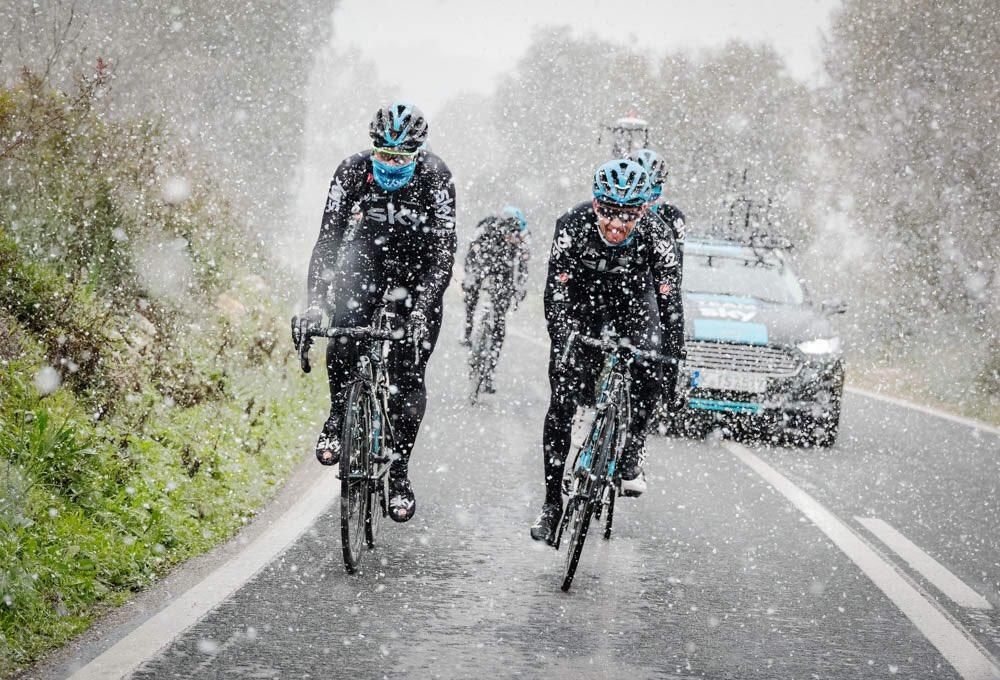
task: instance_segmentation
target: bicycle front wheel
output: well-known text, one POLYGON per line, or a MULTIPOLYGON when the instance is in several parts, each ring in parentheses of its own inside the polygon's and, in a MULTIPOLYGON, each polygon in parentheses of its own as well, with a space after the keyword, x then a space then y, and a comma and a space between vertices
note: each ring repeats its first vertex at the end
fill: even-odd
POLYGON ((341 489, 341 531, 344 563, 347 573, 354 573, 358 570, 366 540, 366 527, 371 499, 370 481, 372 475, 371 444, 371 398, 363 383, 358 381, 349 387, 342 437, 342 451, 340 465, 341 489))
POLYGON ((365 533, 368 548, 374 548, 376 539, 380 529, 383 519, 387 513, 388 483, 388 472, 374 478, 369 481, 369 501, 366 508, 365 533))
POLYGON ((566 547, 567 548, 563 579, 561 588, 565 593, 571 587, 589 529, 590 522, 594 507, 589 493, 578 495, 570 500, 571 507, 567 508, 567 516, 564 520, 566 529, 570 530, 570 537, 566 547))

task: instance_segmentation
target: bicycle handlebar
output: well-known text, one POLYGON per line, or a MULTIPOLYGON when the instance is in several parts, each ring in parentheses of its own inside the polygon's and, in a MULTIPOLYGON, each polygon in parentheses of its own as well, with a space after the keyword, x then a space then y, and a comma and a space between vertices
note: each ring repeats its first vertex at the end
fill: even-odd
MULTIPOLYGON (((394 341, 402 341, 406 336, 390 330, 378 329, 370 326, 364 327, 320 327, 316 326, 306 330, 303 337, 298 339, 298 350, 301 370, 306 373, 312 372, 308 353, 310 348, 312 339, 318 337, 334 338, 339 337, 348 337, 358 339, 372 339, 394 341)), ((293 317, 293 330, 297 321, 293 317)))
POLYGON ((325 337, 330 338, 339 337, 366 338, 386 340, 401 340, 404 336, 390 330, 379 330, 372 327, 328 327, 307 330, 306 335, 306 339, 310 339, 316 337, 325 337))
POLYGON ((638 349, 623 343, 623 338, 595 338, 573 330, 570 335, 560 363, 565 366, 575 341, 585 345, 608 352, 626 350, 635 358, 652 361, 657 363, 666 364, 676 362, 676 358, 664 355, 658 352, 638 349))

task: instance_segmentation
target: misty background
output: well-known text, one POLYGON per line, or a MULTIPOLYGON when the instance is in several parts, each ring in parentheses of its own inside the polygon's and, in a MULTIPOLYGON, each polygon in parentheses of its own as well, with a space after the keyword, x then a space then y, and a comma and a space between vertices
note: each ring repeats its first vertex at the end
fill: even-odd
POLYGON ((252 236, 265 273, 283 281, 290 307, 303 296, 305 265, 318 229, 328 179, 343 156, 368 147, 367 122, 376 107, 397 97, 411 97, 429 113, 430 145, 452 167, 458 186, 461 248, 479 218, 509 202, 524 208, 534 232, 536 297, 554 219, 588 195, 591 172, 609 154, 610 142, 597 143, 602 124, 632 112, 650 121, 651 145, 668 160, 667 197, 687 214, 693 231, 719 221, 730 198, 726 175, 747 170, 745 193, 773 201, 776 219, 795 244, 797 267, 816 300, 844 299, 849 309, 841 321, 851 381, 912 394, 990 418, 1000 407, 1000 285, 998 279, 1000 52, 1000 6, 990 0, 890 3, 869 0, 751 5, 747 3, 638 3, 614 12, 602 4, 555 3, 542 9, 514 2, 473 13, 452 2, 411 3, 397 18, 361 2, 328 3, 306 0, 251 5, 235 2, 3 1, 0 5, 0 73, 7 83, 26 65, 58 87, 68 87, 100 58, 111 66, 108 117, 157 116, 172 139, 218 183, 252 236))

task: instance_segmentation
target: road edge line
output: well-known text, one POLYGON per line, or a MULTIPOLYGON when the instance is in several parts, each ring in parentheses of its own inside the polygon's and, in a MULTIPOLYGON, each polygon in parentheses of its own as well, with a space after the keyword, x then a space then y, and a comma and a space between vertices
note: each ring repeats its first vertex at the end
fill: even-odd
POLYGON ((801 512, 863 572, 872 582, 911 622, 965 680, 994 680, 1000 678, 1000 664, 974 639, 899 573, 894 565, 885 559, 848 525, 837 517, 781 473, 744 446, 733 441, 724 441, 721 445, 767 482, 801 512))
POLYGON ((950 413, 937 408, 920 404, 898 397, 883 394, 852 385, 845 386, 846 391, 873 399, 878 400, 898 406, 951 421, 968 427, 1000 436, 1000 428, 985 422, 950 413))
POLYGON ((69 680, 101 680, 112 677, 124 677, 132 673, 144 662, 153 657, 180 635, 248 582, 295 542, 326 510, 340 494, 335 488, 331 491, 330 477, 321 474, 317 476, 296 503, 290 507, 244 549, 182 594, 169 605, 155 614, 99 655, 69 676, 69 680))

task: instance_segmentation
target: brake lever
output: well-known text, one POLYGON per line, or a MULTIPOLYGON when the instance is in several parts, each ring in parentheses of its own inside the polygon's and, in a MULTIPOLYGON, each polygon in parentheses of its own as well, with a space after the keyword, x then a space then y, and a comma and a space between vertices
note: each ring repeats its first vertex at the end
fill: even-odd
POLYGON ((422 333, 420 334, 414 334, 412 338, 413 339, 414 353, 414 366, 419 365, 420 361, 420 352, 422 344, 422 333))
POLYGON ((566 365, 572 346, 579 331, 573 329, 569 335, 561 357, 559 363, 561 369, 566 365))
POLYGON ((307 331, 305 338, 301 339, 299 347, 299 351, 300 367, 304 373, 311 373, 311 366, 309 358, 309 351, 311 343, 311 339, 307 331))

